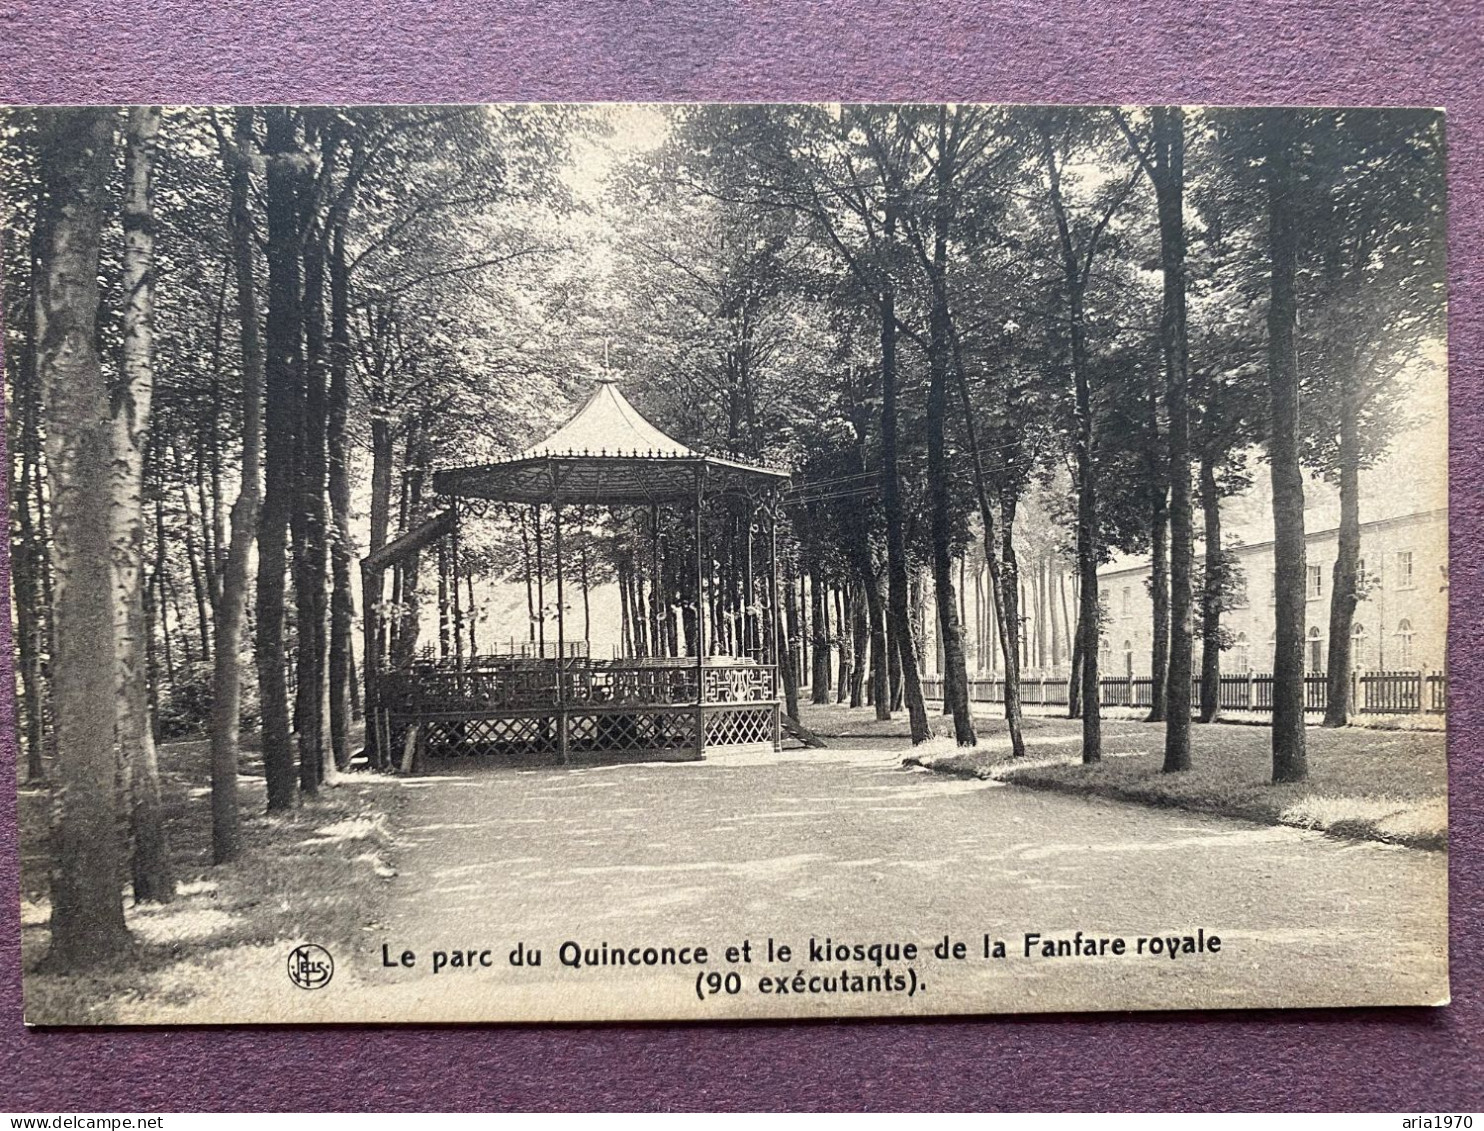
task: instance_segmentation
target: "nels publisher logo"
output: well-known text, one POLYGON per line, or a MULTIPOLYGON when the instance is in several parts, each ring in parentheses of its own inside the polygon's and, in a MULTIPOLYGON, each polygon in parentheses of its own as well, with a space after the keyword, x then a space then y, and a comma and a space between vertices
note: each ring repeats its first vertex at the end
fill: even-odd
POLYGON ((315 944, 303 944, 290 951, 287 962, 288 974, 293 983, 300 988, 310 990, 322 988, 328 984, 333 976, 334 963, 329 951, 315 944))

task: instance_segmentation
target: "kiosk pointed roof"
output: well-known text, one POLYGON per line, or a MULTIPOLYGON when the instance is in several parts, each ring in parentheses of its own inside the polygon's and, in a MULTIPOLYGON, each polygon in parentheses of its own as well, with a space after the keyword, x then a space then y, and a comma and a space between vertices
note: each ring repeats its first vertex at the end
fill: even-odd
POLYGON ((621 392, 616 379, 605 375, 588 399, 568 421, 544 440, 526 449, 516 458, 523 459, 548 456, 595 455, 635 455, 673 457, 698 456, 696 452, 668 436, 642 416, 621 392))
POLYGON ((434 490, 448 496, 531 503, 586 502, 603 504, 658 503, 733 492, 754 496, 781 490, 790 479, 786 471, 705 455, 668 436, 639 413, 617 387, 616 380, 606 374, 576 413, 552 434, 513 457, 481 465, 445 469, 434 473, 434 490))

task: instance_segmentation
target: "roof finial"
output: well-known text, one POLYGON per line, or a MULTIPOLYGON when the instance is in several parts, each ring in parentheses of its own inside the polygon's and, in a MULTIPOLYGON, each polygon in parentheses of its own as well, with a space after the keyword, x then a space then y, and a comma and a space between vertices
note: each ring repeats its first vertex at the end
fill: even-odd
POLYGON ((610 369, 609 354, 609 339, 605 337, 603 343, 603 358, 601 370, 598 380, 600 384, 609 385, 618 383, 619 379, 610 369))

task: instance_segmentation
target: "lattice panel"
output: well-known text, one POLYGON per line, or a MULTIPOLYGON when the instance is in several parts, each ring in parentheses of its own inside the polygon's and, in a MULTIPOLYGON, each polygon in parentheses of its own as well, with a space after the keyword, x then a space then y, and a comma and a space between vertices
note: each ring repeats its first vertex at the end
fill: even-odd
POLYGON ((708 712, 705 719, 705 742, 707 746, 749 745, 759 743, 772 743, 775 739, 775 707, 708 712))
POLYGON ((425 722, 425 748, 430 755, 437 757, 477 755, 524 757, 559 753, 557 721, 554 717, 504 717, 500 718, 432 719, 425 722))
POLYGON ((569 721, 569 751, 573 753, 627 753, 645 751, 689 750, 695 748, 695 720, 693 711, 637 711, 633 712, 608 712, 591 715, 573 715, 569 721))
MULTIPOLYGON (((406 715, 392 715, 387 722, 393 761, 399 760, 411 728, 417 725, 419 746, 426 755, 436 758, 463 757, 558 760, 561 754, 560 717, 554 714, 517 717, 418 718, 406 715)), ((567 720, 567 756, 581 758, 609 755, 673 754, 697 749, 697 711, 693 708, 616 710, 570 714, 567 720)), ((770 744, 776 741, 776 705, 771 704, 706 710, 702 737, 706 747, 770 744)))

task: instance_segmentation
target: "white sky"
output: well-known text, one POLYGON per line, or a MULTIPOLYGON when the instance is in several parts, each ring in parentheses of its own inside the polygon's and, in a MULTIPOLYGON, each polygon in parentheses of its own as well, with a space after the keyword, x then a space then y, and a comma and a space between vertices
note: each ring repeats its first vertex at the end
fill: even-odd
POLYGON ((564 180, 581 201, 599 206, 609 176, 618 164, 638 154, 651 150, 661 144, 669 133, 669 123, 664 107, 652 104, 592 105, 588 110, 611 130, 610 135, 579 139, 573 148, 573 162, 563 175, 564 180))
POLYGON ((611 179, 624 163, 660 145, 669 133, 669 121, 662 107, 649 104, 597 104, 587 108, 608 129, 604 135, 578 138, 573 142, 571 162, 560 176, 582 208, 567 219, 567 227, 574 238, 588 245, 589 253, 583 267, 590 277, 605 280, 611 275, 614 261, 613 240, 616 227, 608 211, 608 190, 611 179))

